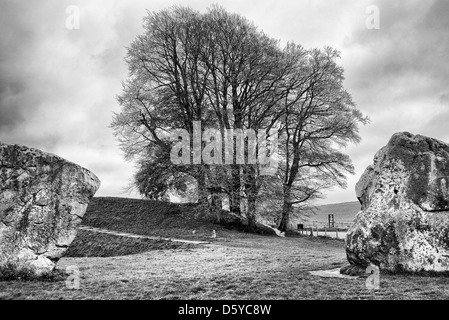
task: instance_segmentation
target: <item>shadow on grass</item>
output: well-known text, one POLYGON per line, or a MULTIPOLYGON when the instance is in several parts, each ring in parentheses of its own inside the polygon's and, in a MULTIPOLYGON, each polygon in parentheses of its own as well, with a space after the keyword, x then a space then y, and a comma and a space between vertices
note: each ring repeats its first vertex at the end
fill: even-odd
POLYGON ((32 268, 17 268, 13 263, 7 263, 6 265, 0 268, 0 281, 33 281, 54 282, 63 281, 67 278, 67 273, 61 270, 56 269, 49 273, 45 273, 41 275, 36 275, 32 268))

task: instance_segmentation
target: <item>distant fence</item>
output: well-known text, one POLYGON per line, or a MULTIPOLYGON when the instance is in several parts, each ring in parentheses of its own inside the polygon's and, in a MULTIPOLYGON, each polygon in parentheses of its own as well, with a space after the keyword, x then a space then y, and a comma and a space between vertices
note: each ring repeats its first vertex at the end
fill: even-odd
POLYGON ((289 228, 290 231, 296 232, 302 235, 315 236, 322 236, 335 238, 339 239, 343 239, 346 237, 347 231, 352 224, 347 222, 334 222, 333 227, 329 227, 329 224, 322 221, 309 221, 306 223, 298 223, 296 224, 290 223, 289 228))

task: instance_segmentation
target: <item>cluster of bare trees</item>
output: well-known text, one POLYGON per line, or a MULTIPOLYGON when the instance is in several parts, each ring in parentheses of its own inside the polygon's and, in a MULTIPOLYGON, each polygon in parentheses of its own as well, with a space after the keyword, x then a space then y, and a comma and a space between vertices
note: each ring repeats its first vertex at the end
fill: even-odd
POLYGON ((231 211, 248 219, 248 230, 254 231, 260 204, 269 201, 280 204, 271 208, 280 214, 279 230, 285 230, 293 210, 321 195, 323 190, 336 184, 345 186, 345 174, 353 172, 351 159, 340 151, 348 142, 359 142, 358 125, 366 123, 367 119, 356 108, 350 96, 343 86, 343 69, 336 63, 340 53, 331 48, 307 50, 291 42, 283 49, 278 42, 257 29, 255 25, 240 15, 230 13, 215 5, 204 14, 181 6, 157 12, 149 12, 144 19, 144 33, 136 37, 128 49, 126 60, 129 66, 129 78, 123 85, 123 91, 118 100, 122 108, 114 117, 112 126, 127 157, 139 161, 134 183, 140 193, 151 198, 160 198, 170 189, 185 191, 195 182, 199 204, 208 208, 211 196, 218 192, 226 193, 231 211), (190 165, 175 165, 170 160, 170 151, 174 142, 171 138, 174 129, 186 129, 192 139, 200 133, 195 132, 194 121, 200 121, 203 129, 210 127, 219 128, 224 142, 226 130, 251 129, 258 133, 278 129, 278 170, 274 176, 262 176, 260 164, 239 164, 236 160, 236 142, 233 151, 234 162, 230 165, 209 165, 192 161, 190 165))

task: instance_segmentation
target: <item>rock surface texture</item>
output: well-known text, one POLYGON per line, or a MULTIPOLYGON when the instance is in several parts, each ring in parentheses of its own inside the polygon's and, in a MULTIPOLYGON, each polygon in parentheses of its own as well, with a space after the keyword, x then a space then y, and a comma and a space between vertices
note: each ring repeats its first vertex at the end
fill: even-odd
POLYGON ((13 266, 18 271, 25 269, 39 275, 51 272, 54 268, 56 263, 74 239, 88 204, 100 185, 99 179, 88 170, 52 154, 45 153, 39 150, 17 145, 9 145, 0 143, 0 268, 13 266))
POLYGON ((413 135, 409 133, 396 133, 390 140, 375 156, 373 165, 368 167, 356 185, 356 194, 363 208, 356 216, 355 220, 346 237, 346 251, 348 260, 353 266, 364 267, 373 264, 391 272, 449 272, 449 145, 437 140, 419 135, 413 135))

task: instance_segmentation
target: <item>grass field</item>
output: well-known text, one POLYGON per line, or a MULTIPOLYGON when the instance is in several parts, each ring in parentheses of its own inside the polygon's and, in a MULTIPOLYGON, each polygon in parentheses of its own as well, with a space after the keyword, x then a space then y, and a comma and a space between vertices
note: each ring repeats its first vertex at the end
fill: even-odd
POLYGON ((100 198, 95 201, 86 214, 85 224, 100 227, 141 234, 171 236, 179 238, 184 235, 196 238, 210 238, 209 233, 213 227, 217 232, 217 239, 206 245, 172 246, 172 244, 133 240, 123 237, 99 235, 85 231, 80 232, 69 251, 73 257, 64 257, 58 262, 57 269, 63 271, 70 266, 80 268, 80 290, 67 289, 64 280, 51 282, 33 281, 0 281, 0 298, 27 299, 449 299, 449 277, 428 277, 381 274, 380 290, 367 290, 364 277, 353 279, 325 278, 310 275, 309 271, 339 268, 347 264, 343 240, 338 240, 304 236, 279 237, 248 234, 224 228, 209 222, 200 223, 200 219, 195 217, 195 209, 190 206, 190 212, 178 212, 179 206, 154 202, 128 201, 124 199, 100 198), (200 234, 191 234, 191 228, 196 228, 200 234), (144 210, 148 204, 153 205, 144 210))
POLYGON ((365 288, 365 278, 350 279, 322 278, 310 275, 309 270, 332 269, 346 264, 342 241, 304 237, 281 238, 252 235, 242 239, 232 238, 195 248, 172 250, 154 250, 132 255, 110 257, 62 258, 57 267, 62 270, 69 266, 77 266, 81 272, 80 290, 68 290, 64 281, 54 282, 28 282, 12 281, 0 282, 0 290, 3 296, 21 299, 449 299, 449 278, 432 278, 422 277, 381 275, 380 290, 371 291, 365 288))

